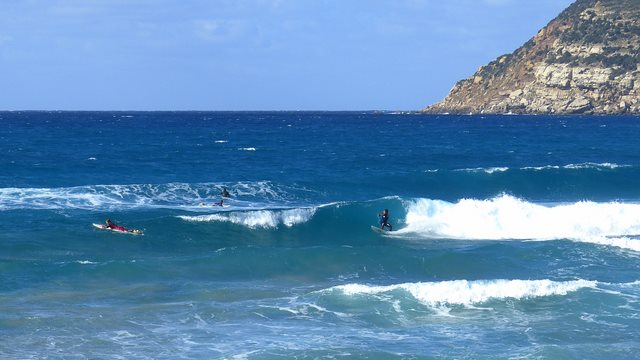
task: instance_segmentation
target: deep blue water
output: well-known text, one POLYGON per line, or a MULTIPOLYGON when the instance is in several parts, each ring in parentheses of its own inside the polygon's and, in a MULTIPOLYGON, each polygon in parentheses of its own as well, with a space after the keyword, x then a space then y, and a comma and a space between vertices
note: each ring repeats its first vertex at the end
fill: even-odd
POLYGON ((456 116, 318 112, 0 112, 0 357, 9 359, 44 358, 210 359, 333 358, 526 358, 635 358, 640 350, 640 186, 640 117, 456 116), (90 226, 106 220, 145 231, 142 236, 103 231, 90 226), (389 208, 394 231, 381 235, 369 229, 382 209, 389 208), (232 194, 223 207, 213 206, 225 186, 232 194))

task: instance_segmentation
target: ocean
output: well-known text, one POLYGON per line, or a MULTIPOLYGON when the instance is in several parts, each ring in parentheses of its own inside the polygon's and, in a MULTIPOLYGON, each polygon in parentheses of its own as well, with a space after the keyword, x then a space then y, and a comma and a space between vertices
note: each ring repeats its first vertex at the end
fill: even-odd
POLYGON ((361 112, 0 112, 0 359, 332 359, 633 359, 640 351, 640 117, 521 116, 447 116, 361 112), (108 218, 128 228, 143 230, 144 235, 116 233, 92 227, 108 218), (388 208, 393 232, 377 233, 378 213, 388 208), (232 194, 216 207, 224 187, 232 194))

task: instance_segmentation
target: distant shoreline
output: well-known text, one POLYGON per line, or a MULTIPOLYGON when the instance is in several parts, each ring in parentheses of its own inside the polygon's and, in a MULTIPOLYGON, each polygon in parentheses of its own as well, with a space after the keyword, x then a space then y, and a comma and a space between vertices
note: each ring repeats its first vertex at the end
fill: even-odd
POLYGON ((419 110, 407 111, 365 110, 0 110, 0 115, 5 114, 32 113, 98 113, 129 114, 141 114, 160 113, 173 114, 178 113, 229 114, 291 114, 295 113, 304 114, 351 114, 382 115, 408 115, 431 116, 458 117, 463 116, 506 117, 536 117, 540 116, 553 117, 640 117, 640 114, 634 113, 608 114, 569 114, 561 113, 557 114, 535 113, 479 113, 471 112, 467 113, 463 112, 458 113, 454 112, 439 112, 419 110))

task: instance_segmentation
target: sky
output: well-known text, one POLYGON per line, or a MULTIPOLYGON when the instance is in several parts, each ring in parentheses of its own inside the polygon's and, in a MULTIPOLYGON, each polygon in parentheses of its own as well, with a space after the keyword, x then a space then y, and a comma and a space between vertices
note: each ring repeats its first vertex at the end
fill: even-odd
POLYGON ((0 0, 0 110, 240 110, 417 110, 443 99, 457 81, 470 76, 482 65, 521 46, 574 0, 0 0))

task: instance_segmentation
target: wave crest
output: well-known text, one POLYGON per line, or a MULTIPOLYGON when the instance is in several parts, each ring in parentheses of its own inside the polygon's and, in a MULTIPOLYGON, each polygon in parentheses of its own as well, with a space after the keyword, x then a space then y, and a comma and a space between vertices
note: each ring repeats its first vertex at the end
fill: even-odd
POLYGON ((485 239, 489 240, 522 239, 547 240, 552 239, 571 239, 584 240, 602 237, 640 233, 640 204, 627 204, 614 202, 602 203, 583 201, 577 203, 548 206, 532 203, 507 195, 485 200, 463 199, 455 203, 438 200, 418 199, 406 203, 406 227, 398 231, 398 234, 415 234, 428 237, 463 239, 485 239))
MULTIPOLYGON (((598 171, 609 170, 615 170, 621 168, 627 168, 631 167, 630 165, 611 163, 600 163, 587 162, 583 163, 560 165, 528 166, 514 169, 503 166, 468 168, 456 169, 452 171, 456 172, 477 173, 495 174, 493 173, 502 173, 510 171, 533 171, 556 170, 594 170, 598 171)), ((437 170, 428 170, 428 172, 439 171, 437 170)))
POLYGON ((560 282, 548 280, 485 280, 475 281, 459 280, 428 283, 408 283, 385 286, 373 286, 358 284, 339 285, 323 291, 338 292, 348 296, 376 295, 387 294, 399 290, 404 291, 423 304, 430 306, 453 305, 471 305, 483 303, 491 300, 522 299, 551 296, 563 296, 575 291, 585 288, 596 288, 597 281, 580 280, 560 282))
POLYGON ((315 213, 316 208, 303 208, 301 209, 273 210, 261 210, 241 212, 220 213, 216 214, 193 216, 177 216, 181 219, 192 222, 227 222, 252 228, 277 228, 280 224, 289 227, 309 221, 315 213))

